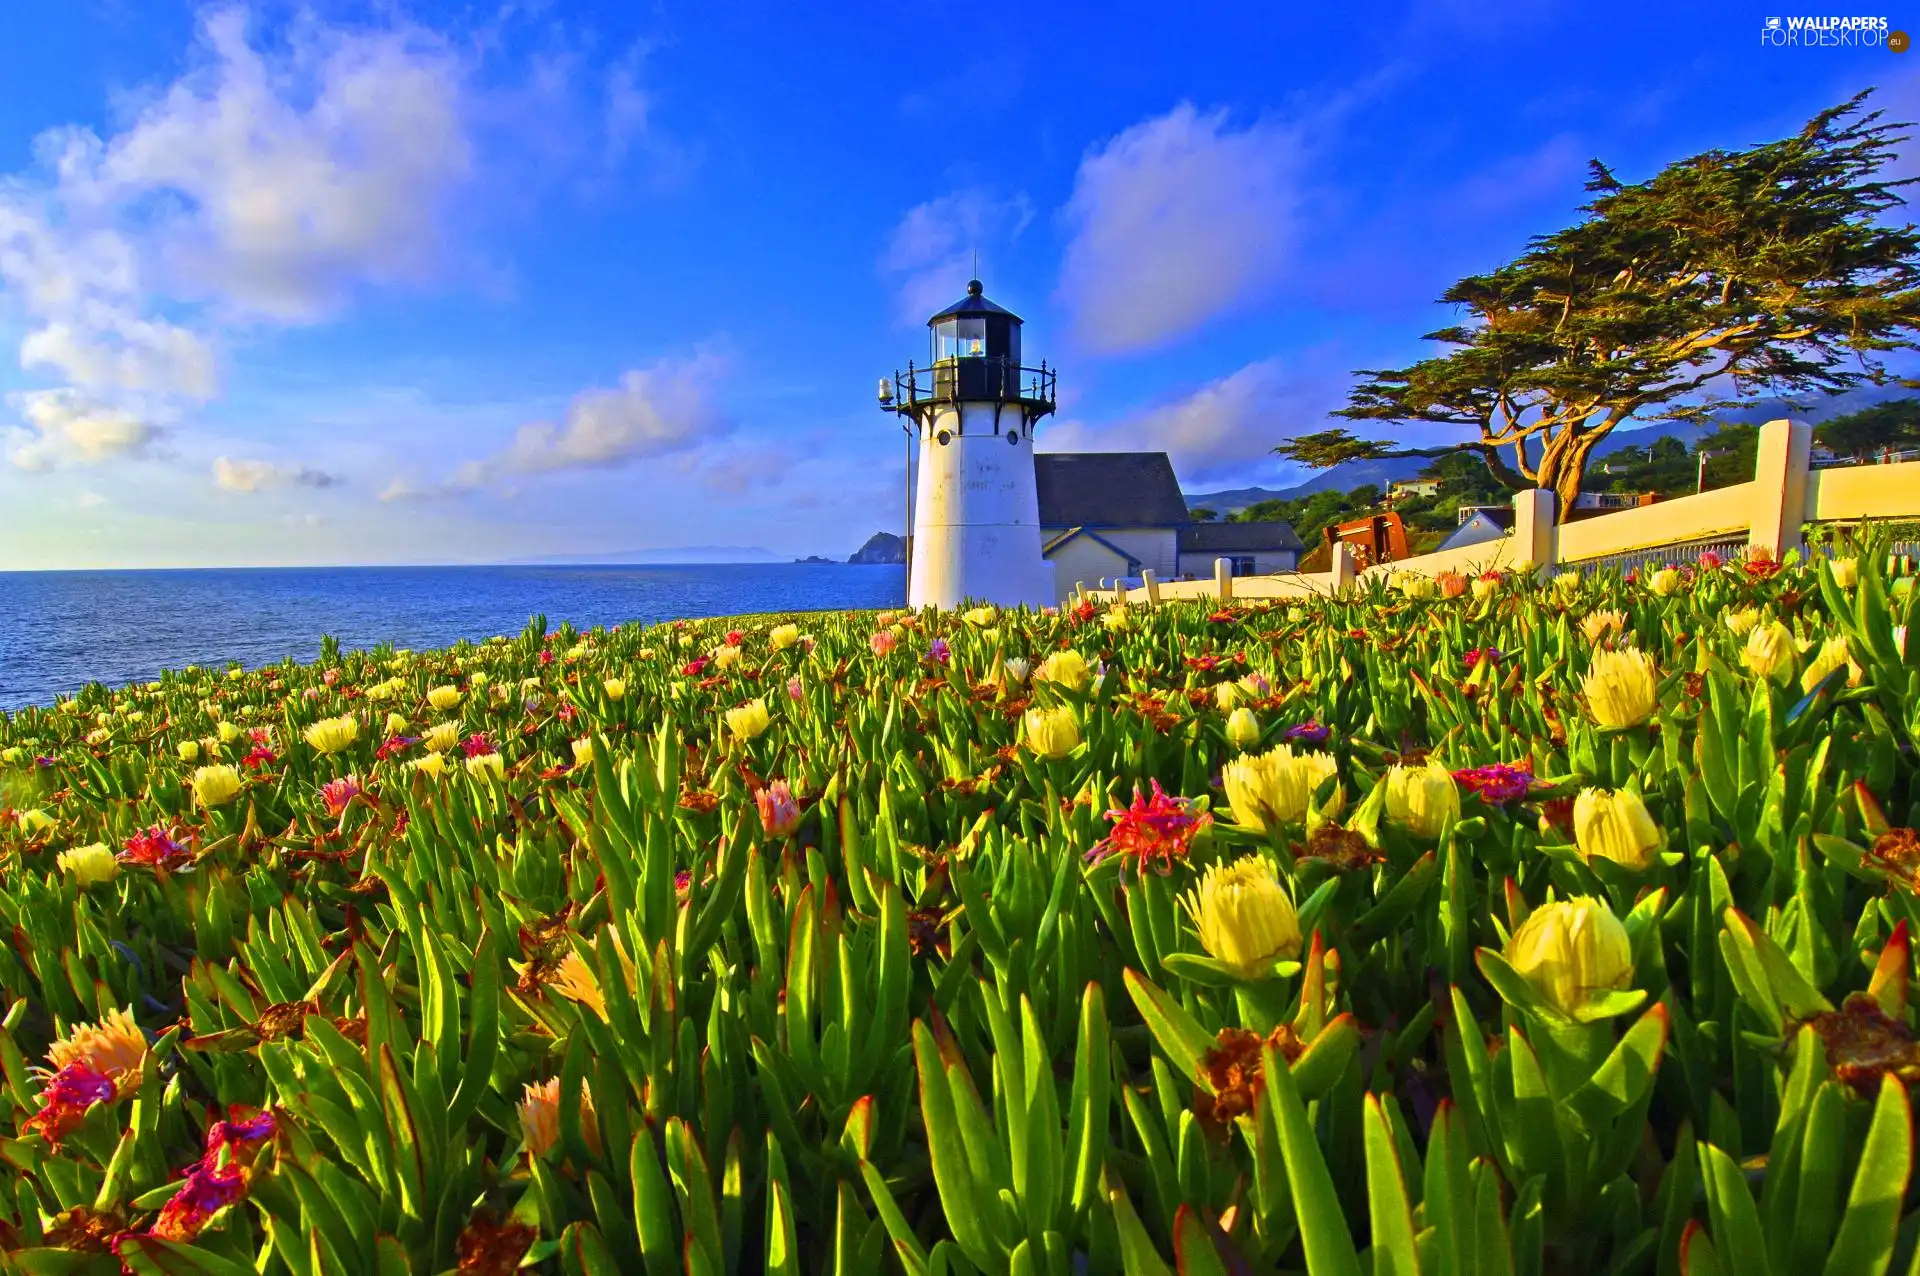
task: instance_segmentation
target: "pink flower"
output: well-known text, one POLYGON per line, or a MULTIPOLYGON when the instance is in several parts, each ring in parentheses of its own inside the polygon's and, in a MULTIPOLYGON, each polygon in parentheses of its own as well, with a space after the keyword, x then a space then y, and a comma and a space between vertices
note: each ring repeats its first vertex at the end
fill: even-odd
POLYGON ((798 676, 794 676, 788 680, 786 689, 790 699, 796 702, 802 701, 804 691, 802 679, 798 676))
POLYGON ((186 858, 189 853, 185 845, 171 836, 157 824, 153 824, 144 831, 128 837, 118 858, 123 862, 159 868, 171 866, 176 860, 186 858))
POLYGON ((709 661, 707 657, 701 656, 690 661, 682 668, 682 675, 689 677, 698 677, 708 665, 709 661))
POLYGON ((875 631, 870 637, 869 643, 872 653, 877 656, 884 656, 893 651, 897 644, 897 640, 891 632, 886 630, 875 631))
POLYGON ((949 644, 943 638, 934 638, 929 646, 928 655, 929 660, 942 665, 949 663, 951 657, 949 644))
POLYGON ((329 816, 337 818, 345 811, 352 800, 362 792, 362 786, 354 775, 347 776, 327 782, 320 787, 320 795, 329 816))
POLYGON ((1170 872, 1174 859, 1185 859, 1192 839, 1212 822, 1210 814, 1193 812, 1191 799, 1168 796, 1154 779, 1150 799, 1137 789, 1131 807, 1106 813, 1114 826, 1111 834, 1089 850, 1086 859, 1097 863, 1113 855, 1132 860, 1137 872, 1144 872, 1150 860, 1157 862, 1161 873, 1170 872))
POLYGON ((324 684, 330 687, 337 684, 340 677, 340 673, 338 669, 330 668, 323 672, 322 677, 324 684))
POLYGON ((1700 554, 1697 561, 1700 568, 1707 571, 1715 570, 1723 566, 1723 559, 1716 551, 1708 550, 1700 554))
POLYGON ((1491 805, 1503 805, 1524 798, 1530 791, 1533 781, 1529 762, 1524 762, 1519 766, 1492 764, 1454 772, 1453 777, 1460 786, 1475 794, 1484 802, 1491 805))
POLYGON ((554 660, 554 653, 549 649, 543 649, 539 654, 539 663, 543 666, 551 665, 554 660))
POLYGON ((470 757, 491 754, 496 751, 494 746, 483 733, 473 733, 462 742, 462 748, 465 756, 470 757))
POLYGON ((62 1136, 77 1127, 89 1107, 96 1102, 111 1102, 116 1098, 117 1088, 113 1080, 84 1062, 75 1062, 61 1069, 51 1077, 41 1095, 42 1108, 25 1122, 22 1133, 39 1131, 50 1145, 57 1145, 62 1136))
POLYGON ((801 809, 793 797, 786 781, 777 779, 771 785, 756 792, 755 797, 763 829, 769 836, 783 838, 791 836, 801 821, 801 809))

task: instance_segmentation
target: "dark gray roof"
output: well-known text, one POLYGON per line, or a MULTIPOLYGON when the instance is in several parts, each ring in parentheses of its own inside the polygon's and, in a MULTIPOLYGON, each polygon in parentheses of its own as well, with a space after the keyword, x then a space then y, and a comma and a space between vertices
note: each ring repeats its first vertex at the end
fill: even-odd
POLYGON ((1177 547, 1179 553, 1222 552, 1296 551, 1306 548, 1288 521, 1198 523, 1177 528, 1177 547))
POLYGON ((1019 317, 1012 312, 983 297, 981 281, 976 279, 969 282, 966 296, 958 302, 938 312, 927 321, 929 326, 946 318, 963 315, 988 314, 1005 315, 1020 323, 1019 317))
POLYGON ((1095 453, 1037 453, 1034 458, 1040 522, 1044 528, 1094 528, 1178 526, 1190 523, 1188 509, 1167 454, 1160 452, 1103 452, 1095 453))

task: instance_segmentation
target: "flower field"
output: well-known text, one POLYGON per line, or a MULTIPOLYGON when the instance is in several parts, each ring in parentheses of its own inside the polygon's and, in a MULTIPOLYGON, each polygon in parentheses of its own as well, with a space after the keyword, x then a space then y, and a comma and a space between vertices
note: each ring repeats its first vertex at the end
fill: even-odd
POLYGON ((1910 1081, 1920 1077, 1909 992, 1920 903, 1920 658, 1911 567, 1864 543, 1853 557, 1584 577, 1409 580, 1340 598, 1262 604, 791 617, 523 634, 429 653, 325 650, 316 665, 178 672, 0 720, 0 1269, 36 1273, 678 1272, 1583 1273, 1920 1273, 1910 1081))

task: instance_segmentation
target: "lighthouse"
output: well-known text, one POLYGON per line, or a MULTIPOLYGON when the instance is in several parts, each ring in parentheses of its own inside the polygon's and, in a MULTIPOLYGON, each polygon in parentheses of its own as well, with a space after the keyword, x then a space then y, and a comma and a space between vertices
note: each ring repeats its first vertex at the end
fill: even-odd
POLYGON ((930 366, 913 364, 880 383, 880 407, 900 417, 918 478, 910 487, 909 606, 951 608, 968 601, 1035 607, 1053 603, 1052 574, 1042 555, 1032 435, 1039 420, 1055 410, 1055 372, 1045 365, 1022 366, 1021 318, 984 297, 980 280, 969 281, 965 298, 929 318, 930 366))

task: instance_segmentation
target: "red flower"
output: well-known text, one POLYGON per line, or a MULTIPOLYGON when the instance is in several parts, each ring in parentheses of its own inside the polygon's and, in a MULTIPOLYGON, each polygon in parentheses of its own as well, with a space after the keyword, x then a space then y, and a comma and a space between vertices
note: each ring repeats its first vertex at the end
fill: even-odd
POLYGON ((270 748, 262 744, 255 747, 243 759, 245 765, 253 769, 259 769, 272 763, 277 759, 277 754, 270 748))
POLYGON ((189 854, 188 848, 155 823, 142 832, 134 834, 125 840, 119 858, 121 862, 159 868, 169 867, 177 860, 187 858, 189 854))
POLYGON ((82 1061, 69 1065, 53 1075, 41 1094, 42 1108, 22 1125, 22 1133, 40 1132, 50 1146, 57 1146, 61 1138, 79 1125, 89 1107, 96 1102, 112 1102, 117 1095, 114 1081, 82 1061))
POLYGON ((539 663, 543 666, 551 665, 555 658, 553 652, 549 649, 543 649, 539 654, 539 663))
POLYGON ((1084 601, 1074 607, 1070 614, 1077 623, 1084 623, 1092 620, 1096 613, 1096 606, 1090 601, 1084 601))
POLYGON ((689 661, 682 669, 682 675, 689 677, 699 677, 708 665, 709 660, 705 655, 689 661))
POLYGON ((401 752, 415 744, 419 743, 420 737, 412 737, 396 735, 390 737, 376 749, 376 759, 384 761, 401 752))
POLYGON ((1160 873, 1170 872, 1174 859, 1186 857, 1192 839, 1212 822, 1210 814, 1193 812, 1191 799, 1168 796, 1155 779, 1150 799, 1137 788, 1131 807, 1106 813, 1114 826, 1111 833, 1088 852, 1087 859, 1096 863, 1115 855, 1132 860, 1138 872, 1143 872, 1150 861, 1157 862, 1160 873))
POLYGON ((362 792, 362 787, 355 776, 350 775, 342 778, 330 781, 320 787, 320 795, 329 816, 336 818, 342 814, 354 798, 362 792))
POLYGON ((562 702, 556 714, 560 721, 571 723, 577 717, 577 710, 571 702, 562 702))
POLYGON ((744 634, 738 630, 730 630, 725 633, 724 640, 726 645, 736 647, 740 646, 744 639, 744 634))
POLYGON ((462 741, 463 754, 467 757, 471 757, 491 754, 497 751, 494 746, 483 733, 474 733, 462 741))

